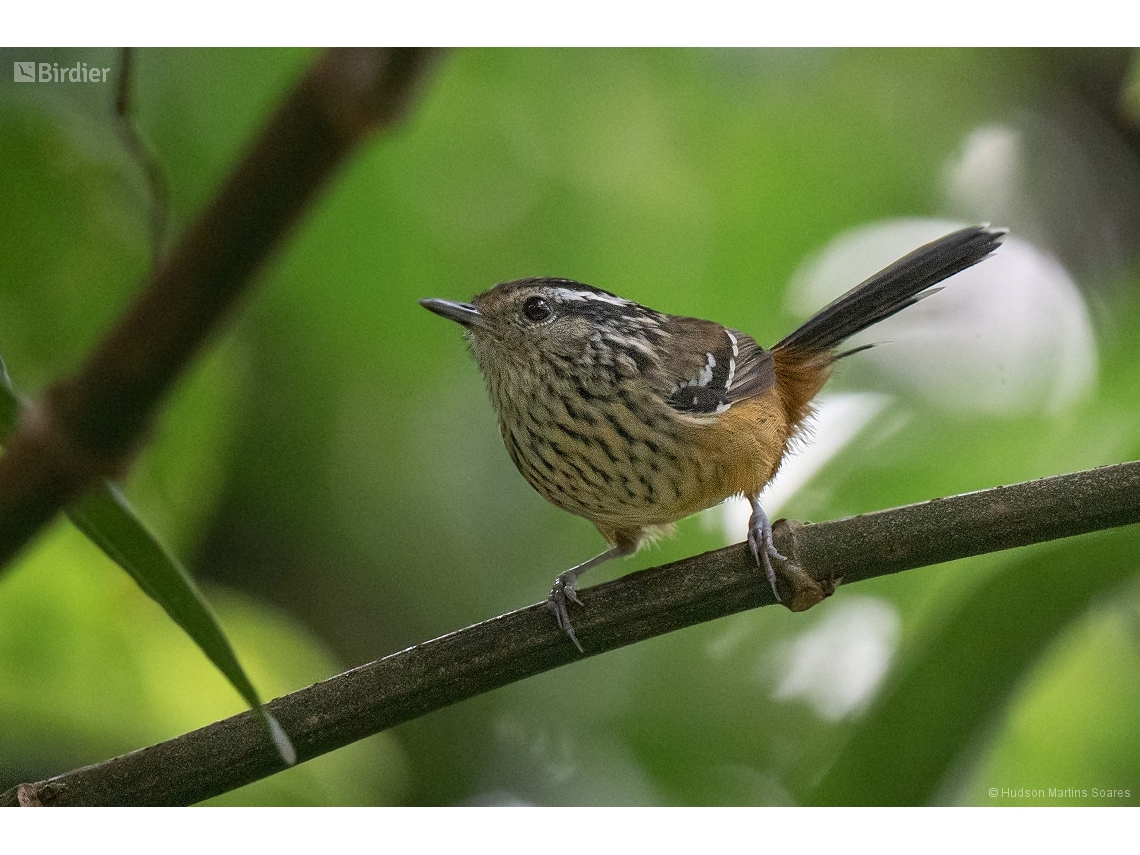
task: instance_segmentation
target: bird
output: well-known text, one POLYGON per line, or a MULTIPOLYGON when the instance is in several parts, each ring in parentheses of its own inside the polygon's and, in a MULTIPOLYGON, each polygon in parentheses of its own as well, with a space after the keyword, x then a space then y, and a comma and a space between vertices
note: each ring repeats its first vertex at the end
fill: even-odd
POLYGON ((547 602, 561 630, 584 653, 571 622, 569 604, 582 605, 577 593, 579 577, 601 563, 634 553, 641 544, 669 531, 674 522, 740 494, 752 504, 746 542, 779 603, 776 568, 787 560, 774 546, 771 523, 758 498, 810 421, 813 403, 838 361, 874 345, 839 350, 845 340, 938 291, 941 282, 985 259, 999 246, 1007 230, 978 225, 957 230, 912 251, 831 302, 769 349, 739 329, 706 320, 660 312, 602 289, 571 279, 540 277, 505 281, 465 302, 433 298, 419 300, 423 307, 462 326, 468 346, 484 377, 508 455, 527 482, 553 505, 590 521, 609 545, 604 552, 557 575, 547 602))

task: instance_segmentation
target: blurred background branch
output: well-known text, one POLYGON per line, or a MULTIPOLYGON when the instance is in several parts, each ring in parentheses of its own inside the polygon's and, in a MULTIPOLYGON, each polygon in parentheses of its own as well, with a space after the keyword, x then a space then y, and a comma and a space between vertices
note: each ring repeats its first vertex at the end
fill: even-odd
MULTIPOLYGON (((357 144, 375 129, 387 127, 400 118, 423 71, 428 51, 421 49, 331 50, 312 67, 263 131, 229 180, 152 278, 150 283, 75 375, 56 384, 27 408, 0 461, 0 565, 6 564, 25 543, 66 504, 99 479, 121 474, 165 393, 314 196, 357 144)), ((126 122, 129 71, 123 69, 118 115, 126 122)))
POLYGON ((162 254, 169 212, 169 186, 160 161, 151 146, 139 130, 133 114, 133 88, 135 73, 136 53, 133 48, 125 47, 120 50, 114 109, 119 134, 124 144, 144 173, 148 191, 148 220, 152 270, 157 268, 162 254))
MULTIPOLYGON (((975 492, 820 524, 776 524, 776 544, 797 566, 796 593, 819 582, 828 590, 842 577, 844 585, 941 562, 1140 522, 1140 461, 975 492)), ((266 704, 292 737, 300 758, 307 760, 445 706, 581 659, 540 603, 415 646, 266 704)), ((0 805, 179 805, 195 803, 280 771, 283 767, 248 712, 148 748, 33 784, 20 784, 0 796, 0 805)), ((580 592, 585 607, 573 613, 577 631, 589 657, 685 627, 775 602, 744 543, 657 568, 647 569, 580 592)))

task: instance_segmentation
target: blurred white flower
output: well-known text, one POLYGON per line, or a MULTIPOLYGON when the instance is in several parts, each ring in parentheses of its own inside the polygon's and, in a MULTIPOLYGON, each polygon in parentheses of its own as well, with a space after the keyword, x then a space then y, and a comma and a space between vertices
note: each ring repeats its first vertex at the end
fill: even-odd
POLYGON ((536 774, 545 786, 559 786, 572 779, 578 772, 573 743, 569 735, 565 732, 557 734, 504 714, 494 721, 494 733, 500 750, 512 756, 514 763, 526 767, 532 774, 536 774))
POLYGON ((1015 125, 990 123, 978 126, 965 135, 958 151, 945 162, 941 179, 942 207, 955 218, 973 222, 988 221, 1010 227, 1015 235, 1046 247, 1080 276, 1090 276, 1089 285, 1103 287, 1104 272, 1126 269, 1140 233, 1140 210, 1135 203, 1140 186, 1140 167, 1126 142, 1104 116, 1080 100, 1069 98, 1044 111, 1021 111, 1015 125))
POLYGON ((778 651, 780 678, 773 693, 775 700, 803 699, 824 720, 835 721, 863 710, 872 699, 885 677, 897 646, 900 622, 895 608, 879 598, 850 597, 832 602, 825 617, 778 651))
POLYGON ((1020 132, 1007 126, 997 125, 986 125, 973 130, 965 139, 959 157, 947 163, 944 172, 944 183, 947 201, 956 213, 972 215, 980 211, 1004 224, 1015 221, 1025 205, 1022 191, 1024 154, 1020 132))
POLYGON ((496 717, 492 724, 493 739, 487 749, 482 767, 482 786, 471 804, 566 804, 599 805, 611 804, 644 805, 662 804, 664 800, 638 759, 623 742, 607 734, 605 728, 585 719, 568 718, 568 710, 557 710, 549 720, 541 711, 532 717, 508 713, 496 717))

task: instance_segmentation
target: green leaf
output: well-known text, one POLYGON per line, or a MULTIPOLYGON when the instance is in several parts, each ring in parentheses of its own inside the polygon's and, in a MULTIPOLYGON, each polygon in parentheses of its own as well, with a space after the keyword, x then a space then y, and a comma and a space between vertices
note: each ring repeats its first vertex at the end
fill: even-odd
MULTIPOLYGON (((257 692, 248 678, 212 611, 191 577, 178 560, 164 548, 140 520, 115 484, 106 481, 66 511, 75 526, 131 576, 144 592, 162 607, 226 677, 264 723, 283 761, 289 766, 296 763, 295 750, 280 724, 262 706, 257 692)), ((4 364, 0 358, 0 441, 14 429, 21 403, 12 386, 4 364)))

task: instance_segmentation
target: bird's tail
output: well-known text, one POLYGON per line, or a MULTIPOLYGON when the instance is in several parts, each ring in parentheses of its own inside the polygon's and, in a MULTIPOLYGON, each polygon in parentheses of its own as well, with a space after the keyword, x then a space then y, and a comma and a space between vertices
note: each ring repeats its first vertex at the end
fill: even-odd
POLYGON ((998 247, 1007 231, 982 225, 959 230, 920 247, 864 281, 826 306, 772 348, 780 391, 792 422, 798 425, 808 413, 810 401, 826 382, 831 364, 837 359, 870 346, 836 354, 835 349, 846 339, 936 292, 936 285, 951 276, 980 262, 998 247))
POLYGON ((915 250, 853 288, 826 306, 776 345, 773 349, 793 349, 814 353, 830 351, 855 334, 891 316, 936 291, 929 290, 943 280, 981 261, 998 247, 1007 230, 973 226, 944 236, 915 250))

